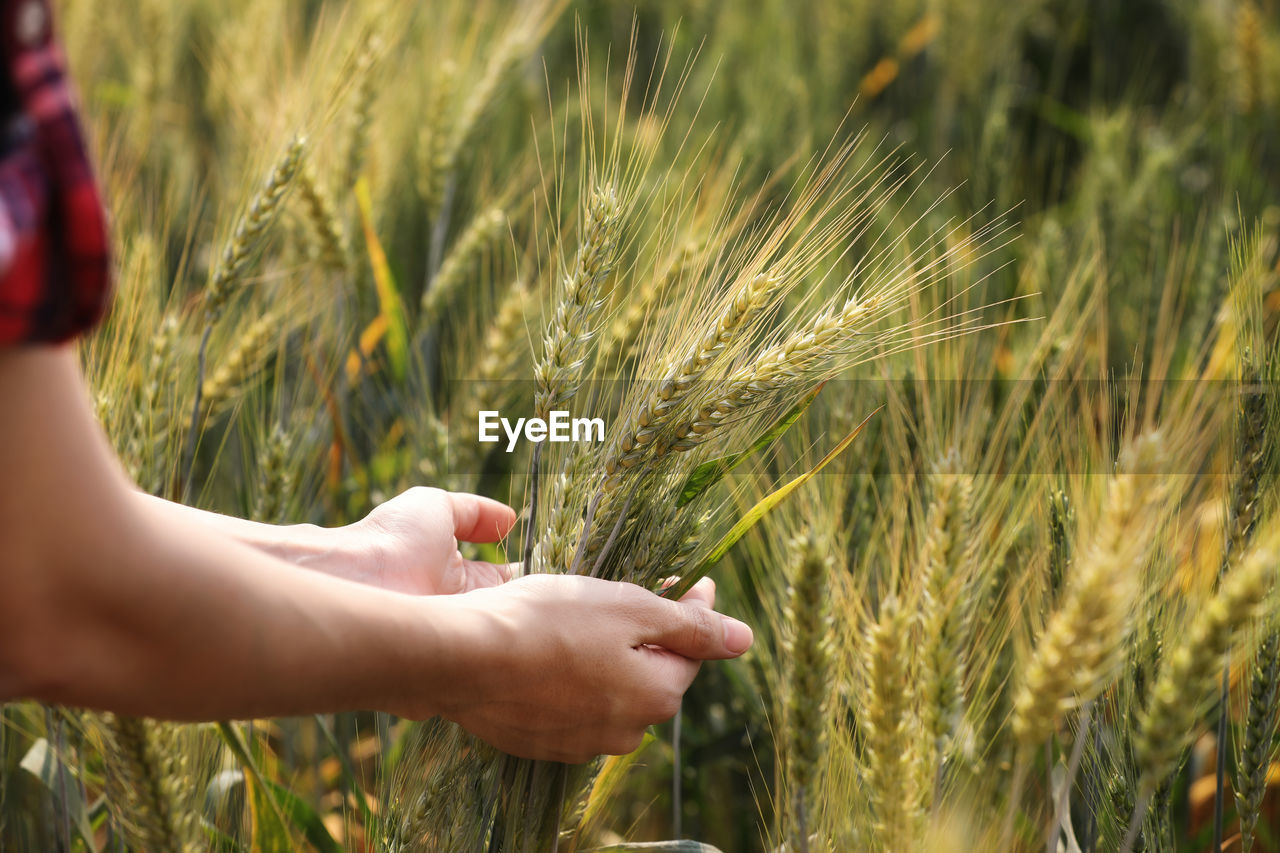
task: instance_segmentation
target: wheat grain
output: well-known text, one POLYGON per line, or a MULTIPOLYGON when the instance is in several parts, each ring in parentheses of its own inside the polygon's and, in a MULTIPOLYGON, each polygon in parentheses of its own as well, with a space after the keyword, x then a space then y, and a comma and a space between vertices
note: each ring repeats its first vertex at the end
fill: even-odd
POLYGON ((577 391, 586 363, 588 345, 593 335, 601 303, 600 292, 613 267, 621 216, 621 206, 613 188, 607 184, 592 189, 585 211, 584 223, 576 255, 564 278, 548 331, 544 339, 543 353, 535 367, 535 415, 545 419, 550 412, 566 403, 577 391))
POLYGON ((301 165, 306 149, 305 141, 299 137, 291 143, 283 157, 278 161, 242 216, 238 220, 204 295, 206 322, 211 324, 219 318, 233 288, 239 283, 252 253, 257 249, 268 226, 276 214, 301 165))
POLYGON ((926 735, 933 739, 934 751, 930 762, 940 770, 963 710, 966 659, 964 647, 967 640, 966 610, 959 585, 966 580, 966 553, 970 546, 973 480, 971 476, 962 472, 959 453, 954 448, 939 461, 930 479, 933 496, 926 523, 926 534, 921 553, 921 623, 923 627, 922 686, 921 712, 926 735))
POLYGON ((201 401, 202 411, 206 416, 215 413, 243 389, 244 385, 260 370, 272 351, 280 333, 278 316, 268 313, 250 324, 238 338, 211 376, 202 386, 201 401))
POLYGON ((299 192, 305 207, 307 219, 318 245, 320 259, 327 268, 337 271, 343 271, 347 265, 347 243, 343 228, 335 210, 332 200, 322 186, 309 162, 299 171, 298 178, 299 192))
POLYGON ((818 782, 827 738, 827 717, 833 673, 832 628, 829 594, 834 563, 829 546, 822 542, 810 531, 797 537, 792 546, 791 586, 785 619, 787 630, 783 651, 789 666, 784 723, 786 739, 784 748, 788 817, 784 834, 792 850, 807 853, 814 804, 819 802, 818 782))
POLYGON ((913 679, 908 663, 911 659, 910 613, 891 595, 881 600, 879 617, 869 625, 864 640, 864 689, 859 708, 864 740, 864 760, 868 794, 874 814, 874 827, 880 848, 887 851, 910 850, 919 836, 923 816, 919 786, 919 757, 916 753, 918 721, 914 717, 913 679))
POLYGON ((174 776, 173 757, 165 753, 169 745, 160 726, 141 719, 107 714, 102 720, 107 764, 108 800, 120 829, 137 847, 156 853, 192 853, 198 849, 193 832, 198 819, 184 808, 176 794, 182 781, 174 776))
POLYGON ((494 208, 477 215, 462 233, 447 256, 422 297, 422 310, 424 326, 438 321, 440 313, 468 281, 467 275, 469 268, 501 234, 507 218, 501 209, 494 208))
POLYGON ((1013 734, 1019 743, 1030 748, 1042 742, 1052 731, 1058 715, 1094 698, 1111 678, 1130 628, 1129 617, 1140 591, 1140 573, 1154 535, 1153 527, 1161 497, 1160 485, 1147 482, 1142 473, 1158 470, 1163 456, 1162 439, 1158 434, 1148 434, 1133 444, 1109 484, 1106 506, 1093 537, 1076 539, 1080 550, 1059 606, 1037 642, 1014 699, 1013 734))

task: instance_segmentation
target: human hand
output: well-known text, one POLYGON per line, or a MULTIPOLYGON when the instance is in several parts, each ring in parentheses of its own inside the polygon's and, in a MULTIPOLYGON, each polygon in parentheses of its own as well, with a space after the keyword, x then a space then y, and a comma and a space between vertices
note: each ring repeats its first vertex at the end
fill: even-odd
POLYGON ((459 646, 461 677, 450 685, 446 695, 436 696, 435 710, 500 750, 522 757, 582 763, 600 754, 625 754, 640 746, 646 727, 673 717, 702 660, 733 658, 745 652, 753 640, 749 626, 714 611, 714 586, 709 579, 701 581, 680 602, 668 601, 638 586, 578 576, 541 574, 523 577, 495 588, 478 590, 450 601, 463 608, 475 628, 459 646))
POLYGON ((515 523, 516 514, 510 507, 491 499, 470 494, 449 492, 434 488, 415 487, 378 506, 360 522, 327 532, 339 542, 333 551, 344 564, 340 571, 348 578, 395 591, 421 595, 439 595, 461 593, 501 584, 510 578, 509 566, 464 559, 458 549, 458 542, 496 542, 506 535, 515 523))

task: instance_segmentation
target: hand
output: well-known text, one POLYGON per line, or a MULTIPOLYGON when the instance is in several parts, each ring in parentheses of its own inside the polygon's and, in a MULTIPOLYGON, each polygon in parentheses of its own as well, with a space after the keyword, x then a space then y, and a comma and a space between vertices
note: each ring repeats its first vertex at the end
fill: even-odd
POLYGON ((354 580, 391 590, 421 595, 439 595, 461 593, 501 584, 511 577, 508 566, 464 559, 458 549, 458 542, 496 542, 509 532, 517 519, 513 509, 495 500, 464 493, 453 493, 433 488, 415 487, 380 505, 361 521, 330 532, 341 541, 336 551, 347 564, 340 573, 354 580))
POLYGON ((749 626, 714 612, 714 586, 709 579, 699 583, 679 602, 668 601, 638 586, 578 576, 531 575, 492 589, 481 589, 456 599, 484 628, 471 638, 481 648, 447 696, 436 697, 436 710, 495 747, 516 756, 579 763, 604 753, 625 754, 638 747, 647 727, 673 717, 702 660, 735 658, 753 642, 749 626))

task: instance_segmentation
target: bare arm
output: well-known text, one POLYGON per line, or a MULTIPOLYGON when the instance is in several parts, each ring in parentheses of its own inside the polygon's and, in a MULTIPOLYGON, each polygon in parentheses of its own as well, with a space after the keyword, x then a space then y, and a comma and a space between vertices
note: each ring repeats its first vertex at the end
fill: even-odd
POLYGON ((200 525, 271 555, 303 567, 316 567, 342 561, 344 545, 339 536, 334 535, 339 529, 324 528, 309 524, 274 525, 238 518, 187 506, 139 491, 135 495, 144 512, 200 525))
POLYGON ((510 567, 463 559, 456 542, 495 542, 513 526, 516 514, 507 506, 488 498, 419 487, 392 498, 357 523, 329 529, 309 524, 277 525, 260 523, 192 508, 139 492, 135 495, 145 512, 164 518, 199 525, 295 565, 382 588, 421 595, 454 594, 496 585, 510 579, 510 567))
MULTIPOLYGON (((599 752, 624 752, 638 742, 644 726, 672 715, 700 660, 739 655, 750 643, 749 628, 712 612, 707 586, 683 603, 669 602, 635 587, 583 578, 540 576, 456 596, 409 596, 306 571, 171 512, 156 513, 134 495, 92 419, 73 354, 67 349, 31 348, 0 351, 0 587, 0 699, 22 697, 174 719, 213 719, 371 708, 417 717, 443 713, 503 749, 527 756, 579 761, 599 752)), ((469 510, 448 504, 449 524, 464 533, 469 510)))
POLYGON ((0 535, 5 594, 0 602, 0 696, 33 695, 48 700, 127 712, 186 719, 283 714, 326 708, 346 709, 375 704, 390 708, 406 698, 395 693, 402 672, 414 671, 427 695, 447 682, 460 653, 448 646, 466 627, 444 601, 402 596, 305 571, 221 536, 191 520, 150 512, 136 499, 92 420, 70 350, 31 349, 0 352, 0 467, 7 473, 0 495, 0 535))

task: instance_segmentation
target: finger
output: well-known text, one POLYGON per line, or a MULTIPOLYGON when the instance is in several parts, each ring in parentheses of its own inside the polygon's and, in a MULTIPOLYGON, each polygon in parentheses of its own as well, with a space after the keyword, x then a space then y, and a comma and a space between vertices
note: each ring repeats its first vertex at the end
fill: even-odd
POLYGON ((449 493, 454 523, 454 535, 458 540, 477 543, 497 541, 507 534, 514 525, 516 518, 515 510, 498 501, 468 493, 449 493))
POLYGON ((710 577, 699 580, 680 600, 680 601, 713 609, 715 604, 716 588, 714 581, 710 577))
POLYGON ((498 586, 512 579, 512 569, 519 564, 495 564, 486 562, 462 559, 463 575, 462 592, 498 586))
POLYGON ((667 601, 657 596, 650 596, 648 601, 636 600, 634 616, 640 624, 639 639, 641 644, 656 645, 692 660, 711 660, 737 657, 749 648, 753 639, 752 631, 746 624, 716 612, 701 603, 667 601))

